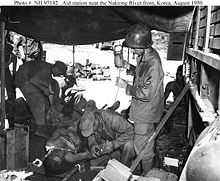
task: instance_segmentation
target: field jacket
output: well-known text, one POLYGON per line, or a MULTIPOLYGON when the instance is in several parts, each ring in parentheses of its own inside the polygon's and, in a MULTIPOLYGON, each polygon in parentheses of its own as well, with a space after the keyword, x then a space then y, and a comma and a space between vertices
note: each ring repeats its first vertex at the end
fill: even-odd
POLYGON ((88 138, 88 142, 90 149, 93 145, 98 144, 102 144, 106 141, 110 141, 114 144, 114 149, 116 149, 122 146, 129 141, 133 139, 134 132, 133 127, 132 125, 119 114, 111 110, 106 109, 108 110, 97 111, 93 114, 95 114, 95 119, 99 119, 100 124, 99 125, 98 130, 92 135, 88 138))
POLYGON ((126 86, 126 93, 132 96, 131 107, 130 106, 129 118, 136 123, 155 123, 159 122, 163 112, 164 104, 164 97, 163 82, 164 74, 161 63, 161 60, 157 52, 153 48, 145 49, 143 56, 137 57, 140 59, 135 71, 135 77, 134 84, 126 86))
POLYGON ((17 72, 16 73, 15 82, 16 86, 22 90, 25 87, 33 87, 33 86, 41 91, 45 96, 49 96, 50 92, 50 88, 52 80, 52 64, 46 62, 34 61, 29 61, 20 66, 17 72))

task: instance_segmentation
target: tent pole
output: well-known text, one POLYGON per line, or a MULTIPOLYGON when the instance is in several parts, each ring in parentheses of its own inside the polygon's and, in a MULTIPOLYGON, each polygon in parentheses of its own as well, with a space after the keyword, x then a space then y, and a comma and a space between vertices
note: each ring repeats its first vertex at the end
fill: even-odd
POLYGON ((73 72, 72 73, 75 78, 75 45, 73 43, 73 72))
POLYGON ((4 20, 1 20, 1 31, 0 29, 1 33, 1 129, 4 129, 5 125, 5 119, 6 115, 5 108, 5 24, 4 20))

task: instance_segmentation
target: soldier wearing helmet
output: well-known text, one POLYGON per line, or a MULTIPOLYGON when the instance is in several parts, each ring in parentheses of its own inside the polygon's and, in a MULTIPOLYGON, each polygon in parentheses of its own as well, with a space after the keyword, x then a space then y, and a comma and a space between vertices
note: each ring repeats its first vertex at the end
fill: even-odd
MULTIPOLYGON (((156 50, 152 48, 152 40, 151 33, 150 29, 143 25, 137 24, 130 28, 123 43, 124 46, 134 49, 134 53, 137 54, 137 64, 135 70, 135 77, 133 85, 128 84, 126 81, 120 78, 117 78, 116 85, 126 90, 126 94, 132 96, 129 114, 129 119, 134 122, 134 129, 135 133, 133 145, 133 152, 134 153, 130 152, 130 157, 139 154, 141 150, 145 140, 150 137, 153 133, 155 129, 155 123, 159 122, 163 112, 164 101, 163 84, 163 79, 164 75, 159 55, 156 50)), ((145 154, 142 160, 142 168, 144 173, 148 172, 151 168, 153 163, 154 153, 154 143, 145 150, 145 154)), ((124 61, 125 68, 130 68, 130 65, 124 61)))

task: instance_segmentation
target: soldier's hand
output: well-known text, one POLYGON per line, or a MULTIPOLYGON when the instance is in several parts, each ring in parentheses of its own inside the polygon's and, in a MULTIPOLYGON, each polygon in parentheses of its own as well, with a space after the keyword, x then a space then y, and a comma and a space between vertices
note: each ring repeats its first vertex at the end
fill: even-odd
POLYGON ((102 153, 103 152, 102 148, 98 145, 94 145, 91 149, 91 152, 92 156, 97 157, 99 157, 102 153))
POLYGON ((125 69, 129 69, 130 68, 130 64, 125 60, 123 60, 123 66, 125 69))
POLYGON ((122 79, 119 77, 117 77, 116 80, 116 86, 120 87, 121 88, 126 88, 128 83, 123 79, 122 79))
POLYGON ((114 147, 112 142, 108 141, 107 141, 102 145, 102 149, 103 153, 111 153, 113 151, 114 147))

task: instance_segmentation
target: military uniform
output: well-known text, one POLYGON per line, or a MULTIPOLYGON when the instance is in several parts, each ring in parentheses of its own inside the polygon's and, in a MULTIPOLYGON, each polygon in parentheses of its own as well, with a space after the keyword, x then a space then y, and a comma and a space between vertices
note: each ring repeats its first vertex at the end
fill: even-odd
POLYGON ((31 61, 25 63, 19 67, 19 69, 16 74, 15 81, 16 85, 22 92, 33 115, 36 124, 40 131, 45 128, 46 120, 46 114, 48 111, 50 104, 49 100, 49 96, 51 93, 52 71, 52 64, 46 62, 36 61, 31 61))
POLYGON ((121 155, 121 159, 123 160, 127 160, 123 158, 126 154, 125 151, 127 150, 126 145, 128 143, 132 140, 133 140, 134 131, 133 130, 133 126, 129 123, 119 114, 114 111, 107 109, 105 110, 97 110, 84 114, 81 119, 80 123, 80 127, 82 135, 88 137, 88 144, 90 151, 94 146, 98 145, 102 148, 103 154, 107 153, 111 153, 116 150, 120 150, 122 154, 121 155), (105 150, 105 144, 107 143, 111 143, 113 149, 109 150, 105 150), (98 126, 93 126, 96 125, 98 126))
MULTIPOLYGON (((135 134, 134 139, 134 147, 137 155, 141 150, 143 145, 147 137, 148 140, 153 133, 155 129, 154 123, 158 123, 163 113, 164 104, 163 95, 164 97, 163 88, 163 79, 164 75, 162 67, 160 58, 157 52, 153 48, 149 47, 148 49, 145 49, 145 53, 141 56, 138 57, 138 64, 136 67, 135 78, 134 83, 132 86, 128 84, 126 88, 126 93, 132 96, 132 100, 130 108, 129 117, 134 123, 134 130, 135 134)), ((154 141, 145 151, 145 155, 141 163, 146 163, 142 168, 148 170, 151 166, 154 155, 154 141)))

